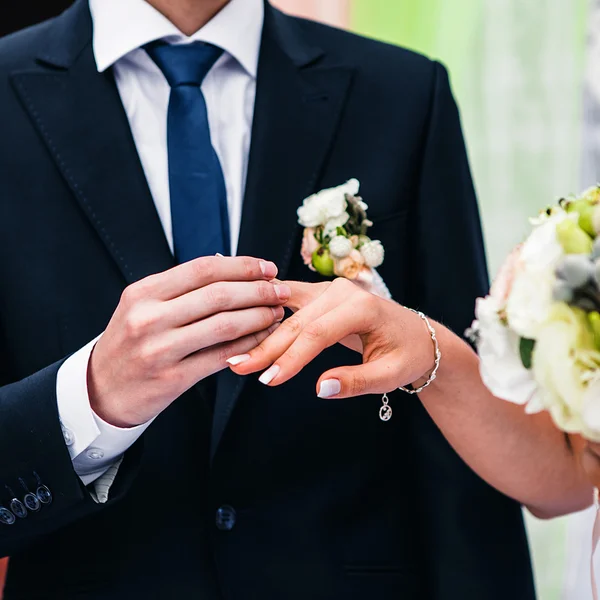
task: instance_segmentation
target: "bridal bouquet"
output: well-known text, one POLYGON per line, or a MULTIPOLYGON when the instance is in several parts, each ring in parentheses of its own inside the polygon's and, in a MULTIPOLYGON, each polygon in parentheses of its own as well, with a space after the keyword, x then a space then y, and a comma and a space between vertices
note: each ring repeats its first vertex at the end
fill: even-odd
POLYGON ((476 320, 467 334, 476 345, 480 356, 480 372, 485 384, 496 397, 524 406, 528 414, 547 410, 558 427, 565 432, 580 434, 593 442, 600 442, 600 186, 584 192, 581 196, 563 199, 531 221, 534 229, 524 243, 515 248, 501 269, 487 297, 478 300, 476 306, 476 320))

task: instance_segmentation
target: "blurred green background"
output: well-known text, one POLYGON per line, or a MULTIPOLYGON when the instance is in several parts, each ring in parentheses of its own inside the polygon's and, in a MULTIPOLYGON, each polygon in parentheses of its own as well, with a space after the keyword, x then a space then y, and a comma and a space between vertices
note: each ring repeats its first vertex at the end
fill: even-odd
POLYGON ((441 61, 448 67, 460 107, 475 180, 483 213, 491 271, 494 272, 507 252, 528 230, 527 218, 559 196, 578 191, 581 185, 580 169, 582 88, 584 70, 588 0, 386 0, 352 0, 349 5, 351 30, 411 48, 441 61))

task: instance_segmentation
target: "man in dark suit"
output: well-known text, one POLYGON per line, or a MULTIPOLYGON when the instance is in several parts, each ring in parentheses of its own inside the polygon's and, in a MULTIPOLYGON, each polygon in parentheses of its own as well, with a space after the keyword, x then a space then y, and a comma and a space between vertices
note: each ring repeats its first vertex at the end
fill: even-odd
POLYGON ((302 263, 296 208, 309 193, 357 177, 369 205, 373 236, 383 241, 388 256, 381 272, 395 300, 420 309, 460 333, 469 325, 475 298, 486 291, 487 277, 477 209, 457 112, 444 68, 416 54, 282 14, 261 0, 159 1, 79 0, 62 16, 0 41, 1 106, 0 313, 2 387, 0 391, 0 553, 11 557, 5 598, 174 598, 290 600, 533 599, 534 593, 520 506, 483 483, 456 455, 419 403, 396 392, 395 419, 383 424, 367 398, 328 403, 315 397, 314 382, 327 367, 357 361, 352 352, 336 347, 323 354, 290 383, 274 390, 224 370, 225 359, 257 344, 281 318, 288 288, 270 283, 278 270, 280 279, 318 280, 302 263), (220 258, 229 253, 263 259, 220 258))

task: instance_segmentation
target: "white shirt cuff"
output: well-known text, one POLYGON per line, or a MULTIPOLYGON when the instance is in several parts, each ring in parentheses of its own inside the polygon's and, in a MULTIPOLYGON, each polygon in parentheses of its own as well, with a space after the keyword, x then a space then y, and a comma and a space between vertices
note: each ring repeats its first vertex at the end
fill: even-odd
POLYGON ((86 487, 101 476, 113 465, 118 462, 124 453, 135 443, 152 421, 130 428, 118 428, 106 422, 95 414, 90 404, 87 386, 87 371, 91 353, 100 336, 99 336, 67 359, 58 371, 57 380, 57 394, 58 410, 64 437, 75 471, 86 487))

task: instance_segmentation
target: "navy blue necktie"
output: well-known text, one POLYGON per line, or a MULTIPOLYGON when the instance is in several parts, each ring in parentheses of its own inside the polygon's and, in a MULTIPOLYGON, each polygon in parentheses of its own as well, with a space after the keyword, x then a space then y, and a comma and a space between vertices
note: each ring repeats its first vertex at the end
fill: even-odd
POLYGON ((225 181, 219 160, 211 142, 206 102, 200 87, 206 75, 222 53, 222 49, 208 44, 196 43, 181 45, 169 45, 159 42, 146 46, 146 51, 163 73, 171 88, 167 122, 167 135, 170 197, 174 251, 177 262, 182 263, 198 257, 219 254, 230 255, 230 242, 225 181))

